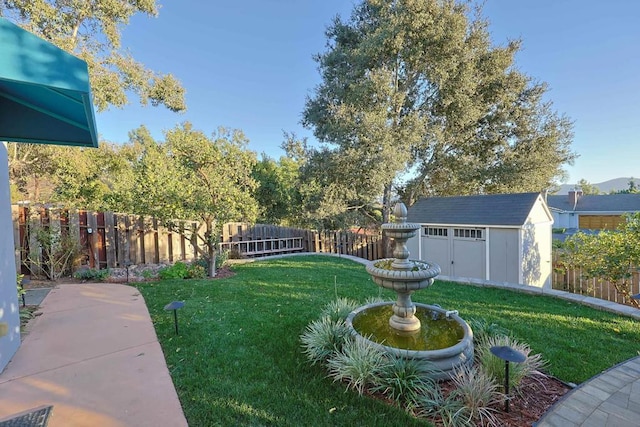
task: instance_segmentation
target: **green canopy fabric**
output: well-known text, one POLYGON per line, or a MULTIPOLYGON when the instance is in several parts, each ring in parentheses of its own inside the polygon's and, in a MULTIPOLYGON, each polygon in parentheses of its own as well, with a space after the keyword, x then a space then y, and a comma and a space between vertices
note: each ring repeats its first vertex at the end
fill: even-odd
POLYGON ((0 141, 25 142, 92 147, 98 147, 97 134, 87 64, 82 60, 10 22, 4 18, 0 18, 0 141))

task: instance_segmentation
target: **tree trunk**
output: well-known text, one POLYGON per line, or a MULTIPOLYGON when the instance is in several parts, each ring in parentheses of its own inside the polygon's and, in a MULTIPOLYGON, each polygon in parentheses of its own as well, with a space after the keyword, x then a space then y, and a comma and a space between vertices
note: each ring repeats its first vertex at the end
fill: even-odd
MULTIPOLYGON (((392 183, 390 183, 385 186, 383 194, 383 207, 382 216, 383 224, 391 222, 391 212, 392 208, 391 203, 392 183)), ((382 242, 383 254, 385 258, 390 257, 393 251, 390 238, 383 232, 382 237, 382 242)))
POLYGON ((214 229, 212 220, 206 220, 206 228, 205 239, 207 247, 208 253, 208 259, 209 263, 208 270, 208 277, 216 277, 216 255, 215 240, 213 236, 214 229))

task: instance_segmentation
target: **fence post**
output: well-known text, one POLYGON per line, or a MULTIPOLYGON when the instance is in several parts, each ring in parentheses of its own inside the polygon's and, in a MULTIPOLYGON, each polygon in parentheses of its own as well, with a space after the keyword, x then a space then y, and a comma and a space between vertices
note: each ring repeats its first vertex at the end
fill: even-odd
POLYGON ((115 214, 112 212, 104 212, 105 232, 106 260, 106 264, 107 268, 113 268, 117 266, 116 247, 116 234, 117 230, 115 228, 115 214))
POLYGON ((21 274, 22 268, 21 244, 20 231, 20 210, 25 208, 21 206, 15 205, 11 205, 11 211, 13 228, 14 246, 14 257, 16 269, 17 274, 21 274))
POLYGON ((40 267, 42 264, 42 251, 37 238, 37 233, 32 232, 41 226, 40 210, 36 209, 29 209, 27 223, 27 235, 29 242, 29 256, 28 267, 31 274, 37 277, 42 276, 42 271, 40 267))

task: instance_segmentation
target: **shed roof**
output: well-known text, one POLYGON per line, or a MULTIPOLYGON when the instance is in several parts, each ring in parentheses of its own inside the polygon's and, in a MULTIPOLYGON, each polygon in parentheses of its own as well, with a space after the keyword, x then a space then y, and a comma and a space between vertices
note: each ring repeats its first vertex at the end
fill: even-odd
POLYGON ((518 193, 514 194, 477 195, 469 196, 435 197, 422 198, 408 209, 408 221, 416 223, 473 225, 518 226, 524 225, 533 207, 540 195, 539 193, 518 193))
POLYGON ((567 195, 553 195, 547 197, 547 202, 550 207, 564 211, 575 212, 633 212, 640 211, 640 194, 612 194, 608 195, 587 195, 579 196, 577 203, 575 207, 571 204, 567 195))

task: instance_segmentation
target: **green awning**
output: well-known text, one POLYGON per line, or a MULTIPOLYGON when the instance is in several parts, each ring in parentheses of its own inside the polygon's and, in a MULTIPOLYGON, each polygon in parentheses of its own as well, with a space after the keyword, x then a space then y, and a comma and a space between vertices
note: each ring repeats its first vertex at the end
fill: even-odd
POLYGON ((25 142, 92 147, 98 147, 98 142, 87 64, 82 60, 10 22, 4 18, 0 18, 0 141, 25 142))

